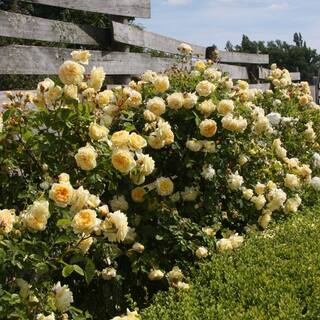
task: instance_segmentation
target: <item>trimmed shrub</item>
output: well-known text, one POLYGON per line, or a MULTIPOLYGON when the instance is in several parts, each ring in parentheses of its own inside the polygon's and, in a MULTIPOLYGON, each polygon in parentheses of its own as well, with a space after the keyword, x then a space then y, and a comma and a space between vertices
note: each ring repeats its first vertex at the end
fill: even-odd
POLYGON ((234 319, 253 319, 257 320, 274 319, 320 319, 320 236, 319 232, 320 220, 318 215, 320 207, 304 211, 298 216, 294 216, 288 221, 279 225, 268 231, 254 234, 241 249, 230 253, 216 254, 211 261, 201 265, 200 271, 197 271, 189 291, 170 291, 170 293, 162 293, 157 296, 153 305, 142 312, 142 319, 151 320, 176 320, 217 319, 221 320, 234 319))

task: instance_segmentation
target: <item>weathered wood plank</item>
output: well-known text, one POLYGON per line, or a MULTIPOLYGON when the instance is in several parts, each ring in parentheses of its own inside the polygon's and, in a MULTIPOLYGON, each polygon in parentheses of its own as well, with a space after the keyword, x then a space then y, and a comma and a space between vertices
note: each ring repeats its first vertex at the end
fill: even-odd
POLYGON ((252 84, 248 85, 250 86, 250 89, 259 89, 263 91, 266 91, 270 89, 270 83, 261 83, 257 84, 252 84))
MULTIPOLYGON (((37 75, 46 74, 57 74, 60 65, 66 60, 70 60, 71 49, 47 47, 27 46, 12 45, 0 47, 0 74, 33 74, 37 75)), ((137 75, 143 73, 146 69, 151 69, 158 72, 163 71, 168 68, 174 63, 174 59, 162 58, 152 58, 150 55, 142 53, 90 51, 91 55, 89 66, 85 67, 88 72, 94 66, 103 66, 107 75, 137 75)))
POLYGON ((224 72, 228 72, 230 76, 234 79, 248 79, 248 73, 246 68, 241 66, 237 66, 225 64, 216 64, 215 67, 223 71, 224 72))
POLYGON ((267 54, 254 54, 250 53, 232 52, 221 51, 219 54, 219 57, 222 62, 233 63, 255 64, 268 64, 269 62, 269 55, 267 54))
MULTIPOLYGON (((181 41, 171 38, 154 33, 145 31, 131 25, 127 25, 112 21, 113 29, 113 39, 118 42, 155 50, 161 51, 174 54, 179 54, 178 47, 183 41, 181 41)), ((189 44, 192 46, 194 55, 199 55, 199 57, 204 58, 206 49, 205 47, 189 44)))
POLYGON ((22 0, 20 1, 29 2, 35 4, 42 4, 46 5, 78 10, 95 12, 115 15, 145 18, 150 18, 151 15, 150 0, 53 0, 22 0))
MULTIPOLYGON (((259 70, 259 79, 267 79, 271 72, 271 70, 269 69, 260 67, 259 70)), ((300 72, 290 72, 290 74, 292 81, 299 81, 301 80, 301 76, 300 72)))
MULTIPOLYGON (((174 54, 179 54, 178 47, 183 41, 178 40, 150 32, 145 31, 131 25, 127 25, 112 21, 113 29, 113 37, 115 41, 128 44, 174 54)), ((256 54, 231 52, 220 51, 220 61, 227 63, 237 63, 260 64, 269 64, 269 56, 264 54, 256 54)), ((196 45, 189 43, 193 49, 193 54, 201 58, 205 58, 206 47, 196 45)))
MULTIPOLYGON (((60 65, 66 60, 70 59, 71 49, 47 47, 29 46, 12 45, 0 47, 0 74, 33 74, 37 75, 46 74, 57 74, 60 65)), ((102 66, 108 75, 138 75, 149 69, 157 72, 161 72, 167 69, 175 63, 175 59, 151 57, 147 53, 113 52, 91 51, 90 65, 86 68, 89 72, 93 66, 102 66)), ((220 64, 215 66, 223 71, 230 73, 231 78, 240 79, 247 79, 248 75, 245 67, 220 64)))
POLYGON ((59 21, 40 18, 26 15, 18 14, 0 10, 0 36, 45 41, 58 42, 87 45, 108 45, 111 41, 111 30, 104 29, 81 25, 59 21))

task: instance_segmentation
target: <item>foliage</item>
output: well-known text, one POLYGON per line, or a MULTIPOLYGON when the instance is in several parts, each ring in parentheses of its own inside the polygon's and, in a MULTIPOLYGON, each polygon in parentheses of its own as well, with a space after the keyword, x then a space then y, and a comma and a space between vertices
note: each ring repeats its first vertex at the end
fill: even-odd
POLYGON ((320 208, 317 206, 309 209, 304 209, 288 221, 275 226, 266 232, 252 234, 244 246, 235 252, 215 255, 210 262, 203 263, 200 268, 193 275, 190 290, 184 293, 172 291, 168 294, 158 294, 153 304, 142 312, 142 319, 154 320, 161 319, 166 320, 173 319, 177 320, 216 319, 229 319, 233 318, 242 319, 319 319, 319 278, 320 280, 319 263, 319 250, 320 238, 318 230, 320 225, 320 221, 318 215, 320 208))
MULTIPOLYGON (((0 207, 1 236, 0 240, 1 316, 7 319, 54 319, 66 319, 66 312, 72 319, 107 318, 124 312, 126 307, 144 307, 155 292, 170 286, 178 290, 188 289, 184 274, 195 264, 218 251, 227 251, 240 247, 245 230, 267 227, 270 221, 296 212, 301 203, 312 204, 318 197, 320 182, 318 177, 320 164, 319 145, 320 107, 313 103, 307 83, 292 84, 287 70, 281 70, 274 66, 270 79, 274 88, 265 93, 250 87, 245 81, 234 82, 226 75, 212 67, 211 62, 191 62, 189 46, 183 45, 179 48, 184 55, 166 75, 145 71, 140 82, 131 82, 129 87, 118 87, 111 90, 102 90, 105 74, 102 68, 93 68, 87 78, 84 67, 91 55, 86 51, 73 51, 71 60, 66 61, 59 69, 59 83, 46 78, 38 86, 36 96, 7 94, 12 103, 4 105, 1 116, 0 157, 0 207)), ((128 312, 124 319, 137 319, 136 311, 128 312)))
POLYGON ((293 37, 294 44, 290 44, 285 41, 278 40, 274 41, 269 41, 266 43, 263 41, 251 41, 247 35, 243 35, 241 44, 239 45, 233 46, 229 40, 226 44, 226 50, 231 51, 254 53, 262 53, 269 54, 270 63, 276 63, 281 67, 293 72, 298 71, 301 73, 301 79, 307 81, 311 82, 314 76, 317 76, 320 69, 320 56, 315 49, 309 48, 300 33, 295 33, 293 37))

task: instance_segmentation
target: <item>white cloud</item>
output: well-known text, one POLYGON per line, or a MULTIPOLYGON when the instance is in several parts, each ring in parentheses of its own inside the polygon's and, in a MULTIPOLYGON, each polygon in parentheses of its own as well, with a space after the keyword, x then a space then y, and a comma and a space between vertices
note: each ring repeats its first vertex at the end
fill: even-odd
POLYGON ((286 3, 281 3, 277 4, 275 3, 270 5, 268 8, 272 10, 281 10, 287 8, 288 8, 288 3, 284 2, 286 3))
POLYGON ((176 6, 181 5, 185 5, 191 3, 192 0, 167 0, 167 3, 170 5, 176 6))

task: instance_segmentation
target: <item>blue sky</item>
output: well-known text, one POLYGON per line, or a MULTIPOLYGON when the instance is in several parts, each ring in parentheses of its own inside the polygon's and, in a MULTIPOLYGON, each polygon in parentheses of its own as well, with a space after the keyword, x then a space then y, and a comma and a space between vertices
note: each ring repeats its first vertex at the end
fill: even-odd
POLYGON ((152 19, 137 19, 137 22, 145 26, 146 30, 151 31, 191 43, 207 46, 215 43, 221 51, 224 49, 226 41, 229 40, 234 44, 240 43, 242 34, 248 35, 251 40, 274 40, 276 39, 285 40, 291 43, 294 32, 301 32, 309 47, 316 48, 320 54, 320 0, 151 0, 152 14, 152 19))

